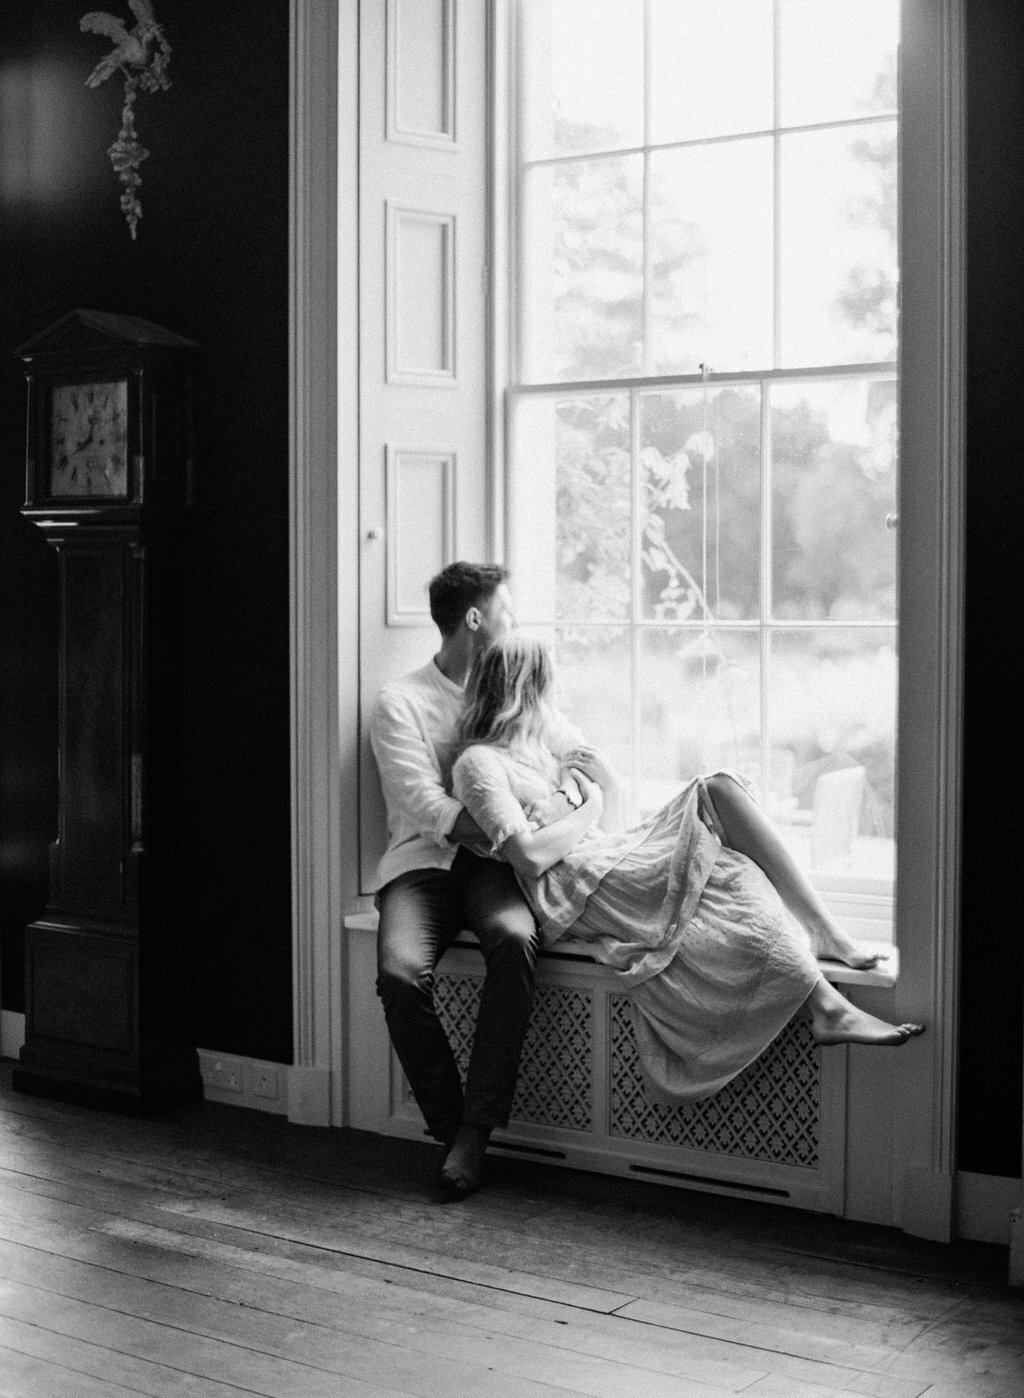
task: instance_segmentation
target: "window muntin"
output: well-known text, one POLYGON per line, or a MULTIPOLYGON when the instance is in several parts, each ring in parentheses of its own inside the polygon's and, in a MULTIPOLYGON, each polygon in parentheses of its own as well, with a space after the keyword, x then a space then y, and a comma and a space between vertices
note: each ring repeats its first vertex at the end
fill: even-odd
POLYGON ((651 809, 693 772, 728 764, 750 777, 796 849, 823 882, 888 893, 892 881, 896 666, 895 535, 885 524, 896 499, 896 4, 877 0, 840 7, 796 0, 661 0, 610 5, 600 42, 623 53, 615 92, 603 106, 568 38, 581 18, 569 0, 520 0, 520 88, 515 338, 520 360, 510 411, 509 543, 523 618, 554 628, 565 704, 629 777, 637 809, 651 809), (845 48, 821 18, 841 8, 845 48), (675 88, 667 53, 682 52, 675 88))

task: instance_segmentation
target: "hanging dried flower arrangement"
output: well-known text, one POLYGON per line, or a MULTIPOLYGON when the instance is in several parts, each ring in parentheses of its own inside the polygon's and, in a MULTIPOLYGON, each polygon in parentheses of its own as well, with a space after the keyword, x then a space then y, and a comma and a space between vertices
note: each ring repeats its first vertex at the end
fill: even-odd
POLYGON ((137 237, 137 223, 143 213, 137 192, 142 181, 138 169, 150 152, 139 143, 134 118, 134 106, 138 90, 154 92, 171 86, 166 71, 172 52, 148 0, 127 0, 137 22, 130 31, 122 20, 106 12, 91 12, 81 17, 80 26, 81 31, 104 35, 115 43, 115 47, 95 68, 87 80, 86 86, 96 87, 119 69, 124 75, 125 81, 122 123, 116 142, 109 148, 108 155, 123 187, 120 204, 128 223, 132 240, 137 237))

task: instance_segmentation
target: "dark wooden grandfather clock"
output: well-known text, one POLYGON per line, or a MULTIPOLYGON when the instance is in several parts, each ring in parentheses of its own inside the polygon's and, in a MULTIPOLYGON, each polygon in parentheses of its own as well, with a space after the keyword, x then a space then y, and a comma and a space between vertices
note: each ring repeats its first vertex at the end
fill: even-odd
POLYGON ((76 309, 20 348, 28 382, 26 517, 41 529, 58 558, 59 634, 59 803, 57 837, 51 847, 49 899, 45 914, 26 930, 26 1038, 14 1076, 15 1089, 126 1110, 142 1109, 200 1093, 197 1056, 191 1039, 188 946, 177 910, 180 812, 179 705, 181 674, 181 559, 183 524, 191 493, 195 344, 138 318, 76 309))

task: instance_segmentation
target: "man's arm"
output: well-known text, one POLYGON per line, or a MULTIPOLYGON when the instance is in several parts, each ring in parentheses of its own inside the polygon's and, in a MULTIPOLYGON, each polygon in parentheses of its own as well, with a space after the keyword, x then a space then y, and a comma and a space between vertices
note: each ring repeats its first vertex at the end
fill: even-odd
POLYGON ((433 756, 407 704, 393 696, 382 695, 375 706, 371 720, 370 738, 388 810, 401 809, 421 834, 442 846, 452 843, 463 844, 480 854, 490 853, 490 846, 483 832, 462 805, 446 791, 433 756))
POLYGON ((462 807, 445 789, 435 758, 423 735, 407 702, 403 698, 385 693, 378 698, 371 717, 370 738, 388 810, 402 812, 420 834, 441 846, 447 845, 462 807))
POLYGON ((461 807, 458 815, 449 833, 448 837, 451 842, 465 845, 477 853, 490 854, 490 846, 486 836, 481 828, 465 808, 461 807))
POLYGON ((511 834, 501 847, 502 856, 524 877, 537 878, 572 851, 586 832, 600 821, 603 805, 603 795, 599 784, 591 781, 581 772, 573 773, 582 795, 582 804, 563 817, 540 829, 521 830, 511 834))

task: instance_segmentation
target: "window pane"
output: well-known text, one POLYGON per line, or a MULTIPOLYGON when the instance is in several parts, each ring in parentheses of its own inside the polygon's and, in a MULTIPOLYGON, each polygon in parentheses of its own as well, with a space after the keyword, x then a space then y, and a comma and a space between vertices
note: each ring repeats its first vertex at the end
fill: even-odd
POLYGON ((793 134, 781 137, 780 362, 792 366, 895 359, 897 271, 896 240, 896 123, 888 121, 855 127, 793 134))
POLYGON ((522 247, 520 262, 520 338, 523 378, 528 381, 602 378, 637 372, 641 362, 643 327, 642 155, 577 161, 528 169, 523 176, 522 247))
POLYGON ((822 873, 840 873, 892 880, 894 860, 894 767, 897 664, 894 629, 825 628, 772 633, 769 672, 768 734, 771 747, 792 754, 791 784, 773 812, 794 852, 805 866, 822 873))
POLYGON ((772 475, 773 616, 786 619, 893 620, 896 613, 896 539, 885 518, 896 509, 897 386, 894 380, 852 380, 773 385, 769 391, 772 475))
POLYGON ((521 28, 521 78, 525 95, 520 107, 520 136, 523 159, 530 160, 552 156, 636 147, 643 144, 643 0, 523 0, 518 11, 521 28))
POLYGON ((762 367, 771 362, 773 284, 772 141, 762 138, 652 153, 650 160, 649 236, 652 262, 652 371, 662 373, 694 371, 702 361, 717 371, 762 367))
POLYGON ((705 611, 716 620, 759 617, 760 503, 760 391, 756 388, 722 388, 713 390, 689 389, 668 393, 644 393, 640 399, 640 467, 643 492, 642 615, 648 619, 677 622, 702 619, 705 611))
POLYGON ((532 623, 608 620, 629 617, 631 590, 631 506, 629 398, 627 394, 519 401, 514 421, 515 465, 510 478, 511 563, 522 620, 532 623))
POLYGON ((895 112, 897 100, 896 66, 899 25, 899 0, 843 0, 843 4, 823 4, 821 0, 780 0, 780 104, 782 125, 791 126, 895 112))
POLYGON ((651 11, 651 141, 656 144, 769 129, 773 126, 772 0, 653 0, 651 11))
POLYGON ((759 685, 760 664, 757 631, 687 628, 644 628, 640 634, 640 738, 638 807, 644 812, 659 808, 690 778, 722 766, 746 768, 749 775, 756 774, 760 732, 759 685))
POLYGON ((631 510, 629 402, 625 394, 612 397, 571 399, 558 404, 556 422, 557 539, 558 573, 556 615, 559 620, 608 619, 629 614, 631 586, 631 510))
POLYGON ((624 780, 628 780, 633 766, 631 704, 631 650, 628 630, 624 627, 589 626, 576 628, 559 627, 555 633, 556 703, 612 763, 624 780))

